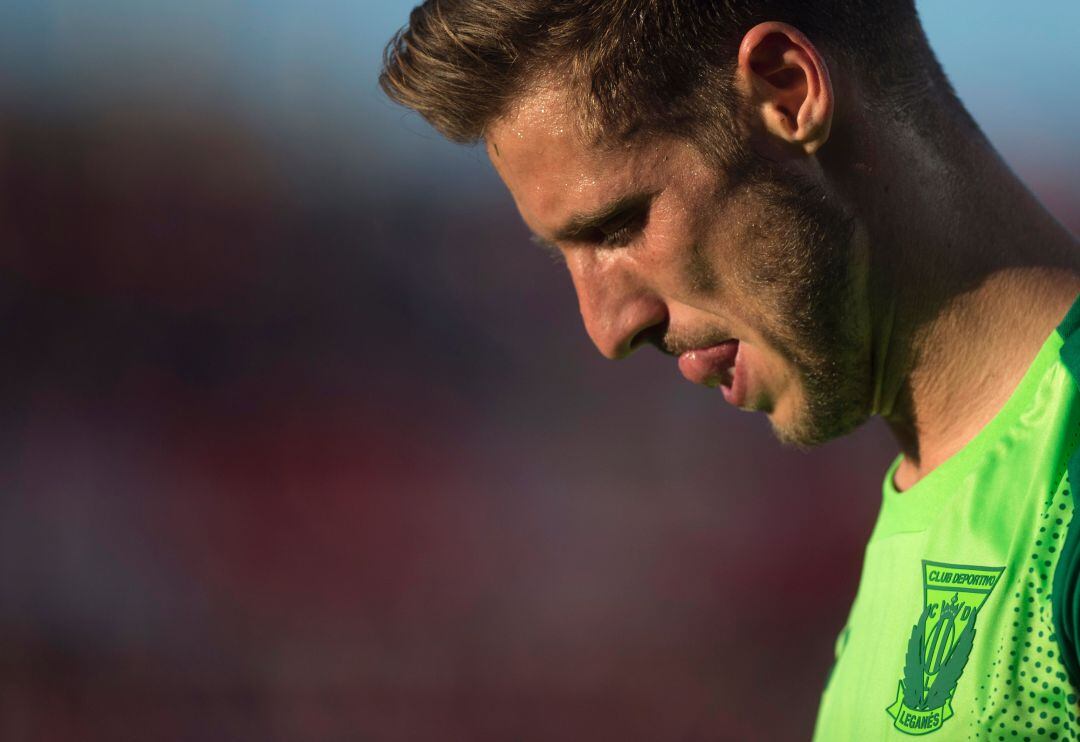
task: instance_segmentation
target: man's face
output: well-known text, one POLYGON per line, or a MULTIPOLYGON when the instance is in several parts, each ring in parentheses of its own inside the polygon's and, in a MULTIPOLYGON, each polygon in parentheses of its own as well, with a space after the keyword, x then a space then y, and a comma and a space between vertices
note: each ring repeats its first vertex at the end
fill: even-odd
POLYGON ((766 412, 781 441, 810 446, 850 431, 868 416, 872 393, 869 332, 865 298, 865 249, 855 235, 860 231, 835 196, 807 174, 750 155, 735 171, 712 166, 695 147, 677 138, 652 139, 623 146, 597 147, 584 141, 555 90, 528 96, 486 135, 488 154, 513 196, 526 224, 542 242, 555 247, 564 257, 575 287, 586 330, 603 356, 621 359, 646 341, 679 358, 678 367, 689 380, 720 389, 726 400, 741 408, 766 412))

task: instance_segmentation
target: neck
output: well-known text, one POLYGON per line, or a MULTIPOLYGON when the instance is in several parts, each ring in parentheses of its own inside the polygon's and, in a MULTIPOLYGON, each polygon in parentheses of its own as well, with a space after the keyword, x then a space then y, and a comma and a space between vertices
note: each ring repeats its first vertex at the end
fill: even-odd
POLYGON ((1075 239, 1041 205, 1006 166, 982 136, 958 123, 947 147, 934 147, 905 128, 873 139, 889 143, 872 148, 856 144, 870 139, 854 135, 838 155, 855 158, 836 181, 865 223, 870 242, 869 308, 874 332, 874 413, 884 417, 904 456, 896 475, 896 487, 906 489, 965 445, 1001 409, 1041 346, 1080 292, 1080 252, 1075 239))

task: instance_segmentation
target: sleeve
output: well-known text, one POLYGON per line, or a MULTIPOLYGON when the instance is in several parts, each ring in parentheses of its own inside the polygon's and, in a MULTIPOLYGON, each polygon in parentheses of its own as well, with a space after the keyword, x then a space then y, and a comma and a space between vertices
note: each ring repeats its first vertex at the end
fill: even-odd
POLYGON ((1065 540, 1055 570, 1052 586, 1052 615, 1056 636, 1060 649, 1060 658, 1074 686, 1080 686, 1080 602, 1080 509, 1074 483, 1080 480, 1080 451, 1076 451, 1070 458, 1067 469, 1067 488, 1073 502, 1073 516, 1068 527, 1065 540))
MULTIPOLYGON (((1064 543, 1056 566, 1052 584, 1052 619, 1060 650, 1060 658, 1074 687, 1080 685, 1080 511, 1080 499, 1074 485, 1080 482, 1080 446, 1073 449, 1066 466, 1066 487, 1073 503, 1073 516, 1068 526, 1064 543)), ((1073 305, 1057 330, 1065 340, 1061 352, 1061 359, 1076 384, 1080 388, 1080 298, 1073 305)))

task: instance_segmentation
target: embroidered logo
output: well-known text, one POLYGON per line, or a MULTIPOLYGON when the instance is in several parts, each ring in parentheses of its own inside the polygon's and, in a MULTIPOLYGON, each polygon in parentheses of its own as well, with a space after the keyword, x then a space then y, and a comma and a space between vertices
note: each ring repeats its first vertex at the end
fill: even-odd
POLYGON ((907 647, 902 678, 899 682, 895 701, 886 709, 898 730, 911 735, 924 735, 936 731, 953 715, 952 702, 960 676, 966 664, 973 645, 977 615, 996 584, 1004 568, 948 564, 923 560, 923 579, 924 607, 911 633, 907 647))

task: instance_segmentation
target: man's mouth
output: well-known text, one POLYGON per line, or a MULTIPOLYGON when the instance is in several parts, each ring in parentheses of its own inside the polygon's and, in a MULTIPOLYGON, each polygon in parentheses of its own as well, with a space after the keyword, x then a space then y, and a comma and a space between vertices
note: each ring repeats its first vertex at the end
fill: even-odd
POLYGON ((686 379, 692 382, 712 387, 720 387, 726 401, 736 406, 742 406, 744 393, 742 380, 738 362, 740 342, 734 338, 712 346, 689 350, 681 354, 678 361, 679 369, 686 379))

